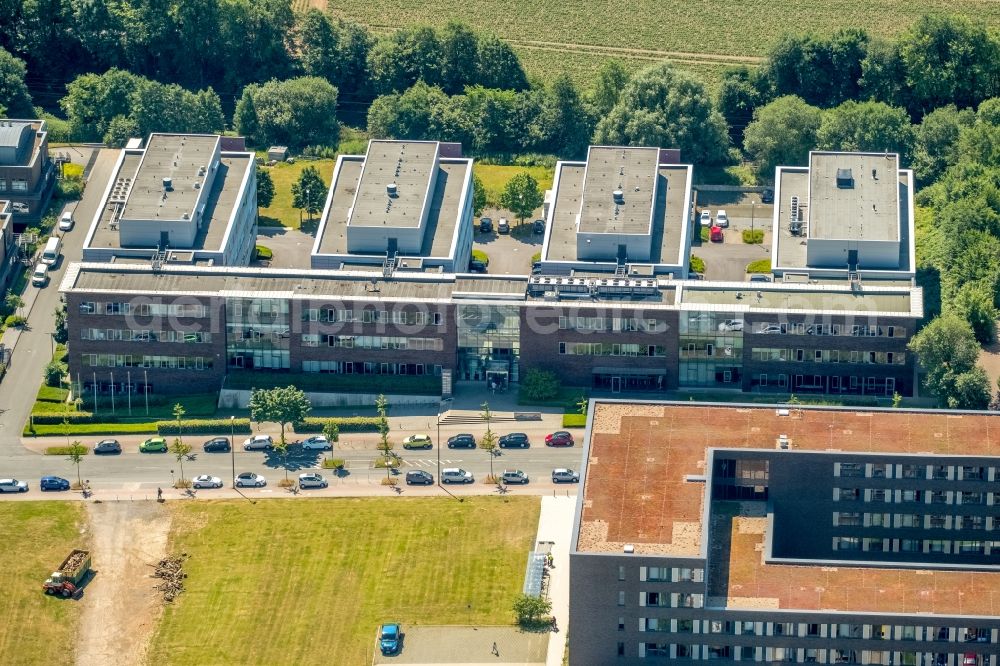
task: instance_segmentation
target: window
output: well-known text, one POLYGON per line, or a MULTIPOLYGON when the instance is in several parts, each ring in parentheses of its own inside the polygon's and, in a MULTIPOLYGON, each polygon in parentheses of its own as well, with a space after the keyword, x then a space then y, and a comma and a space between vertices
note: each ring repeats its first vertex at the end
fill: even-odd
POLYGON ((623 591, 619 591, 618 594, 618 606, 625 606, 625 592, 623 591))
POLYGON ((624 642, 619 641, 618 643, 617 641, 617 654, 619 657, 624 656, 625 652, 625 646, 624 642))
POLYGON ((861 545, 860 543, 860 539, 856 537, 834 537, 834 550, 843 551, 855 551, 860 550, 861 545))
POLYGON ((618 580, 620 581, 624 581, 625 579, 625 566, 619 566, 618 569, 618 580))
POLYGON ((854 512, 841 512, 837 514, 838 518, 835 524, 842 526, 860 526, 862 522, 860 513, 854 512))
POLYGON ((899 523, 901 527, 922 527, 922 516, 917 514, 899 514, 899 523))
POLYGON ((902 492, 902 501, 907 502, 921 502, 922 492, 919 490, 904 489, 902 492))
POLYGON ((902 467, 902 478, 911 479, 923 478, 925 468, 922 466, 914 464, 904 464, 902 467))
POLYGON ((653 582, 664 582, 670 580, 670 567, 648 567, 646 580, 653 582))
POLYGON ((860 477, 864 476, 864 465, 859 463, 840 463, 840 476, 845 477, 860 477))
POLYGON ((92 314, 96 313, 96 304, 93 302, 82 302, 79 307, 80 314, 92 314))
POLYGON ((618 619, 618 631, 624 631, 625 629, 625 618, 620 616, 618 619))
POLYGON ((985 467, 973 466, 962 466, 962 479, 968 481, 981 481, 986 479, 985 467))
POLYGON ((16 178, 12 180, 12 190, 24 192, 28 191, 28 181, 25 179, 20 179, 16 178))

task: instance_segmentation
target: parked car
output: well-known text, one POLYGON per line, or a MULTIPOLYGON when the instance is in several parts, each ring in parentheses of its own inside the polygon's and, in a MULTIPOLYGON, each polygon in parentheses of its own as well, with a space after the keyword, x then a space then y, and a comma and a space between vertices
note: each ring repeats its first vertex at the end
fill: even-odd
POLYGON ((224 437, 215 437, 203 443, 203 450, 206 452, 230 452, 230 443, 228 439, 224 437))
POLYGON ((469 484, 474 483, 474 477, 471 473, 459 468, 446 468, 441 471, 441 482, 447 484, 460 483, 469 484))
POLYGON ((74 223, 73 213, 70 211, 64 211, 61 216, 58 225, 59 230, 64 231, 68 231, 72 230, 74 223))
POLYGON ((31 280, 32 285, 42 287, 46 285, 49 279, 48 272, 48 265, 40 262, 33 269, 31 280))
POLYGON ((378 636, 379 649, 383 655, 391 655, 395 654, 400 650, 401 644, 401 629, 399 624, 394 623, 390 624, 383 624, 380 628, 378 636))
POLYGON ((743 331, 744 327, 744 320, 738 319, 729 319, 722 322, 718 325, 718 330, 722 332, 743 331))
POLYGON ((724 209, 720 209, 716 214, 715 222, 716 226, 724 228, 728 228, 729 222, 727 213, 724 209))
POLYGON ((774 195, 773 190, 769 189, 765 189, 761 196, 761 202, 764 204, 772 204, 774 195))
POLYGON ((247 451, 256 450, 269 450, 273 448, 273 438, 269 435, 258 434, 246 439, 243 444, 243 449, 247 451))
POLYGON ((222 488, 223 484, 222 480, 218 477, 207 475, 200 475, 195 477, 192 484, 194 489, 207 488, 222 488))
POLYGON ((712 226, 712 218, 710 210, 706 209, 701 211, 700 216, 700 225, 706 227, 712 226))
POLYGON ((484 274, 488 272, 488 263, 477 259, 472 259, 469 263, 469 272, 478 273, 484 273, 484 274))
POLYGON ((750 275, 749 280, 751 282, 772 282, 772 278, 764 274, 756 273, 750 275))
POLYGON ((546 446, 574 446, 575 443, 572 434, 566 431, 557 431, 546 436, 545 439, 546 446))
POLYGON ((712 226, 710 229, 710 242, 724 242, 724 235, 722 229, 718 226, 712 226))
POLYGON ((503 482, 509 484, 526 484, 530 481, 527 473, 521 470, 504 470, 501 477, 503 482))
POLYGON ((9 492, 27 492, 29 488, 27 482, 19 481, 15 479, 0 479, 0 492, 6 493, 9 492))
POLYGON ((544 234, 545 230, 545 221, 541 219, 533 220, 533 233, 537 235, 544 234))
POLYGON ((139 453, 154 452, 166 452, 168 448, 165 438, 161 437, 154 437, 144 440, 139 446, 139 453))
POLYGON ((299 474, 299 488, 324 488, 328 487, 328 483, 321 474, 313 472, 299 474))
POLYGON ((302 441, 302 448, 308 450, 332 450, 332 445, 324 435, 316 435, 308 438, 302 441))
POLYGON ((432 449, 432 441, 429 435, 425 434, 416 434, 406 437, 403 441, 403 449, 432 449))
POLYGON ((492 219, 488 217, 481 217, 479 224, 479 231, 483 233, 489 233, 493 231, 493 226, 492 219))
POLYGON ((510 233, 510 226, 509 221, 505 218, 500 218, 498 222, 497 228, 498 234, 506 234, 510 233))
POLYGON ((266 480, 263 476, 250 472, 244 472, 237 475, 235 485, 238 487, 262 487, 266 485, 266 480))
POLYGON ((530 448, 530 442, 527 433, 510 433, 500 437, 498 441, 500 448, 530 448))
POLYGON ((579 473, 567 468, 557 468, 552 471, 551 478, 553 483, 579 483, 579 473))
POLYGON ((105 439, 96 444, 93 451, 96 454, 120 454, 122 450, 120 443, 114 439, 105 439))
POLYGON ((447 441, 447 446, 452 449, 457 448, 476 448, 477 445, 475 437, 471 434, 463 433, 450 437, 447 441))
POLYGON ((40 481, 39 488, 44 491, 49 490, 57 490, 55 491, 69 490, 71 486, 70 482, 66 479, 56 476, 43 476, 40 481))
POLYGON ((962 663, 963 666, 979 666, 979 658, 977 654, 968 652, 963 654, 963 658, 962 663))
POLYGON ((405 476, 405 480, 408 485, 432 485, 434 482, 434 478, 432 474, 423 470, 409 470, 405 476))
POLYGON ((778 334, 782 333, 781 326, 776 324, 770 324, 761 329, 760 334, 778 334))

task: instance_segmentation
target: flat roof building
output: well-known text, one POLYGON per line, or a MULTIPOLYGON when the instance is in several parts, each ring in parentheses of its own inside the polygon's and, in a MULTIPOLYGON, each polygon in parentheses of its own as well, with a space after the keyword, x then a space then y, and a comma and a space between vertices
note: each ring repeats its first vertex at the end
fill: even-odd
POLYGON ((10 211, 13 222, 22 228, 40 220, 51 196, 55 181, 55 170, 48 153, 48 138, 45 120, 2 119, 0 123, 0 195, 11 202, 10 211))
POLYGON ((252 258, 256 240, 257 217, 255 160, 252 153, 223 151, 219 135, 152 134, 144 146, 123 149, 95 218, 91 221, 83 251, 84 261, 114 261, 131 260, 229 265, 247 265, 252 258))
POLYGON ((991 540, 996 484, 1000 477, 1000 417, 994 414, 892 409, 855 411, 844 408, 801 408, 790 405, 692 405, 684 403, 599 401, 591 404, 570 562, 570 653, 573 664, 656 663, 712 659, 772 663, 832 663, 996 666, 1000 655, 1000 543, 991 540))

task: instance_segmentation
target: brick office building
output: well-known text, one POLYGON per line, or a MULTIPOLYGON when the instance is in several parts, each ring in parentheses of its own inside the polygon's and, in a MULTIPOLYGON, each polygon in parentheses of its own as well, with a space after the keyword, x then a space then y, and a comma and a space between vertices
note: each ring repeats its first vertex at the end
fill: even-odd
POLYGON ((48 136, 45 120, 27 120, 5 119, 0 121, 0 198, 10 201, 12 218, 19 230, 38 222, 41 218, 51 196, 55 181, 55 170, 48 154, 48 136))

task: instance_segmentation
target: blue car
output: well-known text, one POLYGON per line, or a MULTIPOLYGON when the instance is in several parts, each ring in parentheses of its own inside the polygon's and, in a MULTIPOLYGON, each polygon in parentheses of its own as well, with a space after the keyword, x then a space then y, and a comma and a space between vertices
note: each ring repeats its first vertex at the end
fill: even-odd
POLYGON ((66 479, 56 476, 46 476, 41 478, 40 483, 40 489, 44 491, 49 490, 70 490, 70 482, 66 479))
POLYGON ((383 624, 379 632, 379 647, 383 655, 390 655, 395 654, 400 650, 401 634, 400 624, 383 624))

